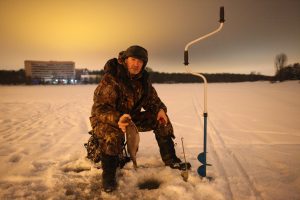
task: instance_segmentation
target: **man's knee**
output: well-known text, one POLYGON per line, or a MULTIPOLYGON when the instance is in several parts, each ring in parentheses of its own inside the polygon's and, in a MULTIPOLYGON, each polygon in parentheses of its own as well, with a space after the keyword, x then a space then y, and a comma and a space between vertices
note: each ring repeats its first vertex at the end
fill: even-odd
POLYGON ((173 127, 169 119, 167 123, 168 124, 164 124, 157 122, 155 130, 154 129, 155 134, 156 134, 163 137, 169 136, 173 138, 175 138, 173 127))
POLYGON ((165 124, 161 123, 157 120, 157 116, 153 113, 149 111, 145 111, 143 112, 138 113, 134 115, 133 116, 133 120, 135 124, 140 132, 150 131, 153 130, 155 134, 157 134, 161 136, 170 136, 175 139, 173 127, 171 122, 169 118, 168 117, 168 122, 165 124))
POLYGON ((156 122, 156 118, 155 118, 154 114, 148 111, 143 111, 145 112, 140 112, 133 115, 133 117, 132 117, 135 124, 140 132, 150 131, 155 129, 156 122))

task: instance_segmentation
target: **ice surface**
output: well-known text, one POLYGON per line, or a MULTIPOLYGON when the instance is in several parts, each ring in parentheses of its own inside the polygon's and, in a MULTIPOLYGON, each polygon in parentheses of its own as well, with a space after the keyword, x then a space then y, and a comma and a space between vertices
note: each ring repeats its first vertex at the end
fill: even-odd
POLYGON ((88 140, 89 118, 93 94, 96 85, 60 86, 0 86, 0 199, 158 199, 162 200, 191 199, 215 200, 230 199, 300 199, 300 84, 296 81, 275 84, 266 82, 213 84, 208 85, 208 161, 213 166, 207 168, 207 174, 214 180, 201 179, 196 171, 200 164, 196 156, 203 151, 203 84, 155 84, 158 93, 168 108, 168 114, 173 124, 176 137, 176 150, 179 157, 183 159, 180 137, 184 138, 186 156, 193 166, 187 183, 183 180, 179 171, 165 167, 160 159, 158 147, 152 132, 140 133, 141 139, 137 160, 140 166, 137 171, 133 170, 132 163, 127 164, 124 169, 118 171, 118 190, 111 194, 101 193, 101 169, 97 169, 85 158, 86 152, 83 144, 88 140), (154 190, 140 190, 137 185, 148 180, 157 180, 161 186, 154 190))

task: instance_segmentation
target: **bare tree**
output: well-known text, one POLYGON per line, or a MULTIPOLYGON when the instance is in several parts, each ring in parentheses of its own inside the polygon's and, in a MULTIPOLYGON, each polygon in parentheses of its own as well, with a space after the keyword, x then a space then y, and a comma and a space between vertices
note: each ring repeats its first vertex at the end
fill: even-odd
POLYGON ((287 58, 286 54, 282 53, 280 54, 278 54, 275 58, 275 71, 276 69, 275 74, 277 75, 281 69, 282 70, 285 67, 287 62, 287 58))

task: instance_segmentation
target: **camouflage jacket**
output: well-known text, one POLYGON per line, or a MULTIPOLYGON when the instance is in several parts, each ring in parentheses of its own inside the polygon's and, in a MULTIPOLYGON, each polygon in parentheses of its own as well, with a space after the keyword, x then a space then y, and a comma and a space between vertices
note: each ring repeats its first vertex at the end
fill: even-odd
POLYGON ((145 110, 150 111, 157 114, 160 109, 164 109, 167 113, 167 108, 158 96, 156 91, 150 81, 148 73, 143 69, 140 74, 130 79, 129 73, 123 65, 118 63, 117 59, 110 59, 105 66, 105 74, 94 92, 93 104, 90 119, 91 125, 94 131, 99 138, 103 138, 105 140, 115 140, 124 135, 118 127, 118 122, 121 115, 126 114, 134 115, 135 113, 140 112, 142 108, 145 110))

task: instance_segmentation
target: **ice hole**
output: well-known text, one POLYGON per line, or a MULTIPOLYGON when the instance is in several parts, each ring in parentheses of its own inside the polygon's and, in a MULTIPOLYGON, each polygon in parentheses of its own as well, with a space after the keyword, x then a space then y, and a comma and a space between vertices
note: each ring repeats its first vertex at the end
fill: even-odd
POLYGON ((150 179, 146 179, 139 182, 138 185, 139 189, 143 190, 144 189, 152 190, 154 189, 158 189, 160 187, 161 181, 151 178, 150 179))

